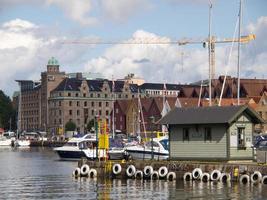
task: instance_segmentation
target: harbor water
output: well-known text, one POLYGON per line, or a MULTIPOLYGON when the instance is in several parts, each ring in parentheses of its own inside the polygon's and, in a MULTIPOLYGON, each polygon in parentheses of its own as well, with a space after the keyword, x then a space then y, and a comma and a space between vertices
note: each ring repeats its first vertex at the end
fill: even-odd
POLYGON ((102 180, 96 179, 82 178, 76 179, 72 177, 72 172, 77 165, 77 162, 65 161, 60 161, 58 157, 51 148, 11 148, 0 148, 0 199, 206 199, 267 199, 267 185, 257 184, 259 185, 241 185, 238 183, 231 183, 227 184, 208 182, 210 183, 204 183, 196 181, 192 182, 185 182, 181 180, 170 182, 163 180, 152 181, 146 180, 141 180, 127 179, 129 180, 111 179, 102 180))

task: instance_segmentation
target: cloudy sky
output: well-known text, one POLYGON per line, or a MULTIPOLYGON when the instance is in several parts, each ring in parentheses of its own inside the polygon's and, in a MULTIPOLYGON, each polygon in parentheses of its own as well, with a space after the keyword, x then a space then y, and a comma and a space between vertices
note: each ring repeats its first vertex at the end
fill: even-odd
MULTIPOLYGON (((18 89, 15 79, 22 79, 39 80, 41 72, 46 70, 47 61, 53 56, 59 60, 61 70, 67 72, 99 72, 107 78, 122 78, 129 73, 133 73, 149 82, 188 83, 208 78, 208 50, 202 47, 202 44, 190 44, 182 46, 170 43, 186 39, 190 41, 201 41, 208 37, 208 22, 209 0, 67 0, 0 0, 0 85, 0 89, 9 95, 18 89), (100 44, 94 45, 89 43, 94 41, 123 42, 141 43, 140 41, 159 43, 163 41, 170 44, 100 44), (79 41, 81 44, 72 44, 71 41, 79 41)), ((244 4, 242 23, 242 35, 255 34, 257 39, 241 46, 241 76, 249 78, 267 78, 267 38, 267 0, 243 0, 244 4)), ((239 9, 239 0, 213 0, 212 21, 212 33, 219 40, 237 37, 236 29, 239 9)), ((236 76, 237 62, 237 44, 216 44, 216 76, 227 73, 229 75, 236 76)))

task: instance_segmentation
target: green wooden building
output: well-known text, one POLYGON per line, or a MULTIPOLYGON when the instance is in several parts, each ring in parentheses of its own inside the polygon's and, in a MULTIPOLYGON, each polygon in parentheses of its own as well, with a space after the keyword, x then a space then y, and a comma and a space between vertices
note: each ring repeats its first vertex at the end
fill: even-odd
POLYGON ((246 160, 254 160, 254 149, 252 146, 254 128, 255 124, 259 124, 264 123, 263 119, 253 110, 247 106, 231 106, 223 107, 213 106, 211 107, 179 108, 175 108, 159 121, 160 124, 168 124, 169 130, 170 158, 172 160, 210 160, 217 161, 246 160))

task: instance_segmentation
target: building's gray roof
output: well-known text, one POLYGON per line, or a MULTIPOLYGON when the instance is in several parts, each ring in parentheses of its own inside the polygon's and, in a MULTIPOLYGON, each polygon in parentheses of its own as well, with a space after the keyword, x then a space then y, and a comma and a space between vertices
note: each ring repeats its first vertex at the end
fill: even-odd
POLYGON ((217 106, 213 106, 211 107, 203 107, 181 108, 176 108, 169 112, 166 116, 161 119, 158 123, 163 124, 177 125, 192 124, 229 124, 233 122, 235 120, 244 112, 248 114, 251 118, 254 123, 264 123, 264 121, 257 113, 247 106, 227 106, 221 107, 217 106))

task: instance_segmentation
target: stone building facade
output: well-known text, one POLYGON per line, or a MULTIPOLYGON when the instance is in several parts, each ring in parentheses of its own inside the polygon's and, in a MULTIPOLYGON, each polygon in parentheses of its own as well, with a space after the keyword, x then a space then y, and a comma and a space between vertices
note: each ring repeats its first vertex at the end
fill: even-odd
POLYGON ((113 109, 113 103, 115 99, 131 99, 137 97, 138 93, 138 88, 136 84, 129 84, 128 82, 118 81, 113 82, 108 80, 87 80, 82 78, 78 73, 76 78, 67 78, 63 81, 51 92, 51 96, 48 101, 49 109, 49 127, 50 132, 54 133, 58 133, 62 127, 64 133, 64 126, 67 122, 71 121, 75 123, 77 128, 77 132, 83 132, 90 131, 86 129, 88 123, 96 118, 101 119, 107 119, 110 129, 112 129, 111 119, 110 114, 113 109))

